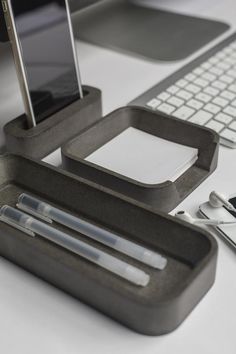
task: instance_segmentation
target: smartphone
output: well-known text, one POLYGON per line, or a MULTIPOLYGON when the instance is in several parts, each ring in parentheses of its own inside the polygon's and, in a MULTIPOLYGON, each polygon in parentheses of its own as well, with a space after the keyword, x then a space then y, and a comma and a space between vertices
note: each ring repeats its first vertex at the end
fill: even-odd
POLYGON ((1 42, 5 42, 9 41, 8 35, 5 23, 4 18, 3 10, 1 4, 0 5, 0 44, 1 42))
MULTIPOLYGON (((208 202, 201 205, 200 205, 199 209, 200 215, 207 219, 224 220, 222 221, 236 222, 236 214, 232 211, 227 210, 225 207, 219 208, 212 208, 208 202)), ((235 250, 236 250, 236 223, 235 225, 231 224, 233 225, 220 225, 216 227, 215 227, 220 234, 229 245, 235 250)), ((236 196, 232 196, 233 197, 230 197, 229 201, 236 209, 236 196)))
POLYGON ((15 62, 29 128, 33 127, 74 101, 83 97, 81 81, 78 62, 75 45, 69 5, 68 0, 2 0, 2 5, 9 37, 12 45, 13 54, 15 62))

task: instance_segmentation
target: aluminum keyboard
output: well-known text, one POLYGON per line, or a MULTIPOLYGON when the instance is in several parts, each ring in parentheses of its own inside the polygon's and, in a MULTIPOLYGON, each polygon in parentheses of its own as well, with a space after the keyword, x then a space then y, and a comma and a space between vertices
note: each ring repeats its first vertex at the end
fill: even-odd
POLYGON ((145 106, 153 110, 161 112, 179 119, 188 121, 198 125, 204 126, 214 130, 221 136, 221 143, 236 149, 236 34, 221 43, 202 56, 156 86, 130 104, 145 106))

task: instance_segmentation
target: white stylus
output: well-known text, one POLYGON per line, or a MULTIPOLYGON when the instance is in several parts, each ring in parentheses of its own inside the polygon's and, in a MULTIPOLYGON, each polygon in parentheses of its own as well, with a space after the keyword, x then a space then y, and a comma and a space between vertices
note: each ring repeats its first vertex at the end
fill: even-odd
POLYGON ((109 247, 119 251, 149 266, 162 270, 167 266, 167 259, 161 255, 135 243, 127 240, 113 233, 75 216, 63 211, 37 199, 27 194, 24 193, 19 196, 17 207, 36 216, 41 216, 55 221, 65 226, 91 238, 109 247))
POLYGON ((145 287, 150 282, 150 276, 143 271, 96 248, 87 244, 84 242, 79 240, 36 219, 20 211, 9 206, 3 206, 0 210, 0 220, 14 227, 18 228, 22 231, 27 230, 27 233, 31 233, 31 236, 35 236, 34 233, 40 235, 50 241, 94 263, 119 276, 137 285, 145 287))

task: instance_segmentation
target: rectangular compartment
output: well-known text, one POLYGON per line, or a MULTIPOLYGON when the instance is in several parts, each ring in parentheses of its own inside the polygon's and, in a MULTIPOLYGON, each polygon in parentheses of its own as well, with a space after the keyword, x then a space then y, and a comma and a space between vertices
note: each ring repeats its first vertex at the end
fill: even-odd
MULTIPOLYGON (((48 165, 18 156, 10 155, 0 156, 0 195, 1 205, 7 204, 15 207, 18 195, 25 191, 48 201, 53 204, 74 214, 79 215, 101 226, 112 230, 128 239, 154 250, 159 251, 168 258, 168 265, 164 271, 154 270, 101 245, 96 246, 129 262, 148 272, 151 276, 151 280, 147 287, 137 287, 105 270, 38 236, 34 239, 4 223, 0 222, 0 254, 4 257, 50 283, 54 285, 137 332, 149 335, 158 335, 170 332, 180 325, 214 283, 217 257, 217 243, 209 234, 202 230, 171 217, 154 211, 116 193, 95 184, 73 176, 48 165)), ((91 244, 96 242, 67 230, 71 234, 91 244)), ((60 230, 66 230, 62 226, 56 225, 60 230)))
POLYGON ((111 113, 104 118, 98 121, 92 126, 67 143, 62 148, 62 155, 63 167, 70 172, 94 182, 160 210, 168 212, 174 208, 185 198, 215 170, 218 160, 219 138, 217 134, 211 130, 155 112, 149 110, 136 107, 123 107, 111 113), (157 184, 151 184, 143 183, 102 167, 84 159, 118 135, 130 127, 132 127, 161 138, 180 144, 195 148, 199 151, 198 158, 194 165, 173 182, 167 181, 157 184))

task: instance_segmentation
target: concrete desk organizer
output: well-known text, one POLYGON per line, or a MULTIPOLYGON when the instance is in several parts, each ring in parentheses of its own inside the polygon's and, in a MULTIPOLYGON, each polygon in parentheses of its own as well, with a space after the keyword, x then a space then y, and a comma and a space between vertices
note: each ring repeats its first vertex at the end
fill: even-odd
POLYGON ((47 119, 39 123, 36 127, 28 129, 25 114, 7 123, 4 128, 6 139, 7 150, 10 152, 20 154, 38 159, 41 159, 46 156, 66 142, 74 137, 84 129, 87 128, 101 118, 102 114, 102 110, 101 91, 95 88, 87 86, 83 86, 84 98, 76 101, 53 115, 47 119))
POLYGON ((168 212, 174 208, 216 169, 218 157, 219 139, 217 134, 210 130, 189 123, 165 116, 166 115, 135 107, 126 107, 117 110, 104 118, 98 121, 88 129, 63 146, 62 153, 63 167, 67 170, 75 174, 106 187, 145 204, 166 212, 168 212), (198 159, 194 165, 183 174, 174 182, 168 181, 155 185, 142 183, 109 170, 88 161, 85 158, 125 130, 130 127, 133 127, 164 139, 199 149, 199 154, 198 159))
MULTIPOLYGON (((168 258, 167 267, 162 271, 152 269, 110 249, 110 253, 126 260, 144 270, 152 277, 150 283, 144 288, 138 287, 94 264, 38 236, 34 238, 0 221, 0 255, 101 312, 128 327, 140 333, 148 335, 161 335, 172 331, 180 325, 211 287, 214 283, 217 257, 217 245, 215 240, 207 233, 201 229, 169 216, 157 212, 125 197, 95 184, 84 180, 45 164, 22 157, 11 155, 0 156, 0 195, 1 205, 7 204, 15 207, 19 195, 24 191, 76 215, 81 216, 128 239, 161 253, 168 258)), ((86 241, 83 235, 71 232, 67 229, 73 236, 86 241)), ((55 224, 57 228, 65 231, 65 227, 55 224)), ((105 250, 106 246, 98 245, 105 250)), ((88 242, 95 245, 95 241, 88 242)))

